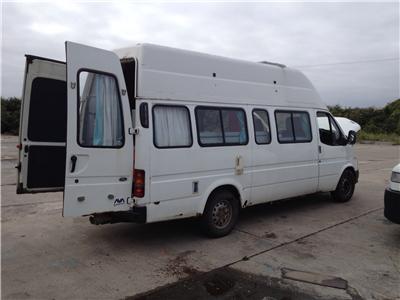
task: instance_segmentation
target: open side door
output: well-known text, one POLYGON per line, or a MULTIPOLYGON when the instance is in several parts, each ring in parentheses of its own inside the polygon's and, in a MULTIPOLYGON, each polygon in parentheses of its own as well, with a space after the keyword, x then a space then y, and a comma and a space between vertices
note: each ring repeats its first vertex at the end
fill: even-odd
POLYGON ((64 190, 65 174, 65 159, 66 151, 65 144, 66 140, 67 116, 66 66, 63 62, 27 55, 26 59, 24 84, 21 107, 19 142, 19 155, 17 187, 17 193, 30 193, 54 191, 64 190))
POLYGON ((65 179, 64 202, 63 216, 78 216, 104 212, 126 210, 130 208, 131 201, 133 168, 133 138, 130 134, 132 125, 129 102, 120 61, 115 53, 66 41, 68 114, 65 179))

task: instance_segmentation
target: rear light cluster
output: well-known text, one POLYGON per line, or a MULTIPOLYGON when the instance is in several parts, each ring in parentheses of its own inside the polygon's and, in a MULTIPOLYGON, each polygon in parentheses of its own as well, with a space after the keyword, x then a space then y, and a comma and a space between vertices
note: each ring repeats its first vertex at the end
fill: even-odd
POLYGON ((141 198, 144 197, 145 191, 145 171, 143 170, 135 169, 134 172, 133 177, 134 175, 133 186, 133 196, 141 198))

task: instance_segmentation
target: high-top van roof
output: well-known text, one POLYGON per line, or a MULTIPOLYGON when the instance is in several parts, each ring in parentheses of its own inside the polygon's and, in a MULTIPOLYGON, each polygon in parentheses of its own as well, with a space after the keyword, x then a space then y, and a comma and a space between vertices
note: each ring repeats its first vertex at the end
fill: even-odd
POLYGON ((121 59, 128 58, 136 58, 138 62, 138 78, 136 94, 138 98, 151 99, 165 99, 204 102, 205 105, 213 103, 266 105, 326 109, 326 105, 322 101, 312 84, 300 71, 277 64, 251 62, 191 51, 150 44, 138 44, 133 47, 118 49, 114 51, 121 59))

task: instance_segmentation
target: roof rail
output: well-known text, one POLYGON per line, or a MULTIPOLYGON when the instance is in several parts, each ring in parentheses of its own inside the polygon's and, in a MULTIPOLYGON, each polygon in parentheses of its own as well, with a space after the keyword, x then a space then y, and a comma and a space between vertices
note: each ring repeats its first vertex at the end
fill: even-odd
POLYGON ((265 61, 260 61, 259 63, 267 64, 277 66, 282 68, 286 68, 287 66, 283 64, 273 62, 265 61))

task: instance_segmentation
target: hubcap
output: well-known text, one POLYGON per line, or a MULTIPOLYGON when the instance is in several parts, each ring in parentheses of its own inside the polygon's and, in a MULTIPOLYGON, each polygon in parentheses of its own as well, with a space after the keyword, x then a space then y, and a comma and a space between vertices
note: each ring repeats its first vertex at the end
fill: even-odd
POLYGON ((342 182, 342 191, 344 196, 347 197, 350 195, 352 188, 351 182, 348 178, 344 178, 342 182))
POLYGON ((215 226, 220 229, 224 228, 230 223, 232 216, 232 207, 228 200, 222 200, 218 202, 217 202, 212 211, 212 220, 215 226))

